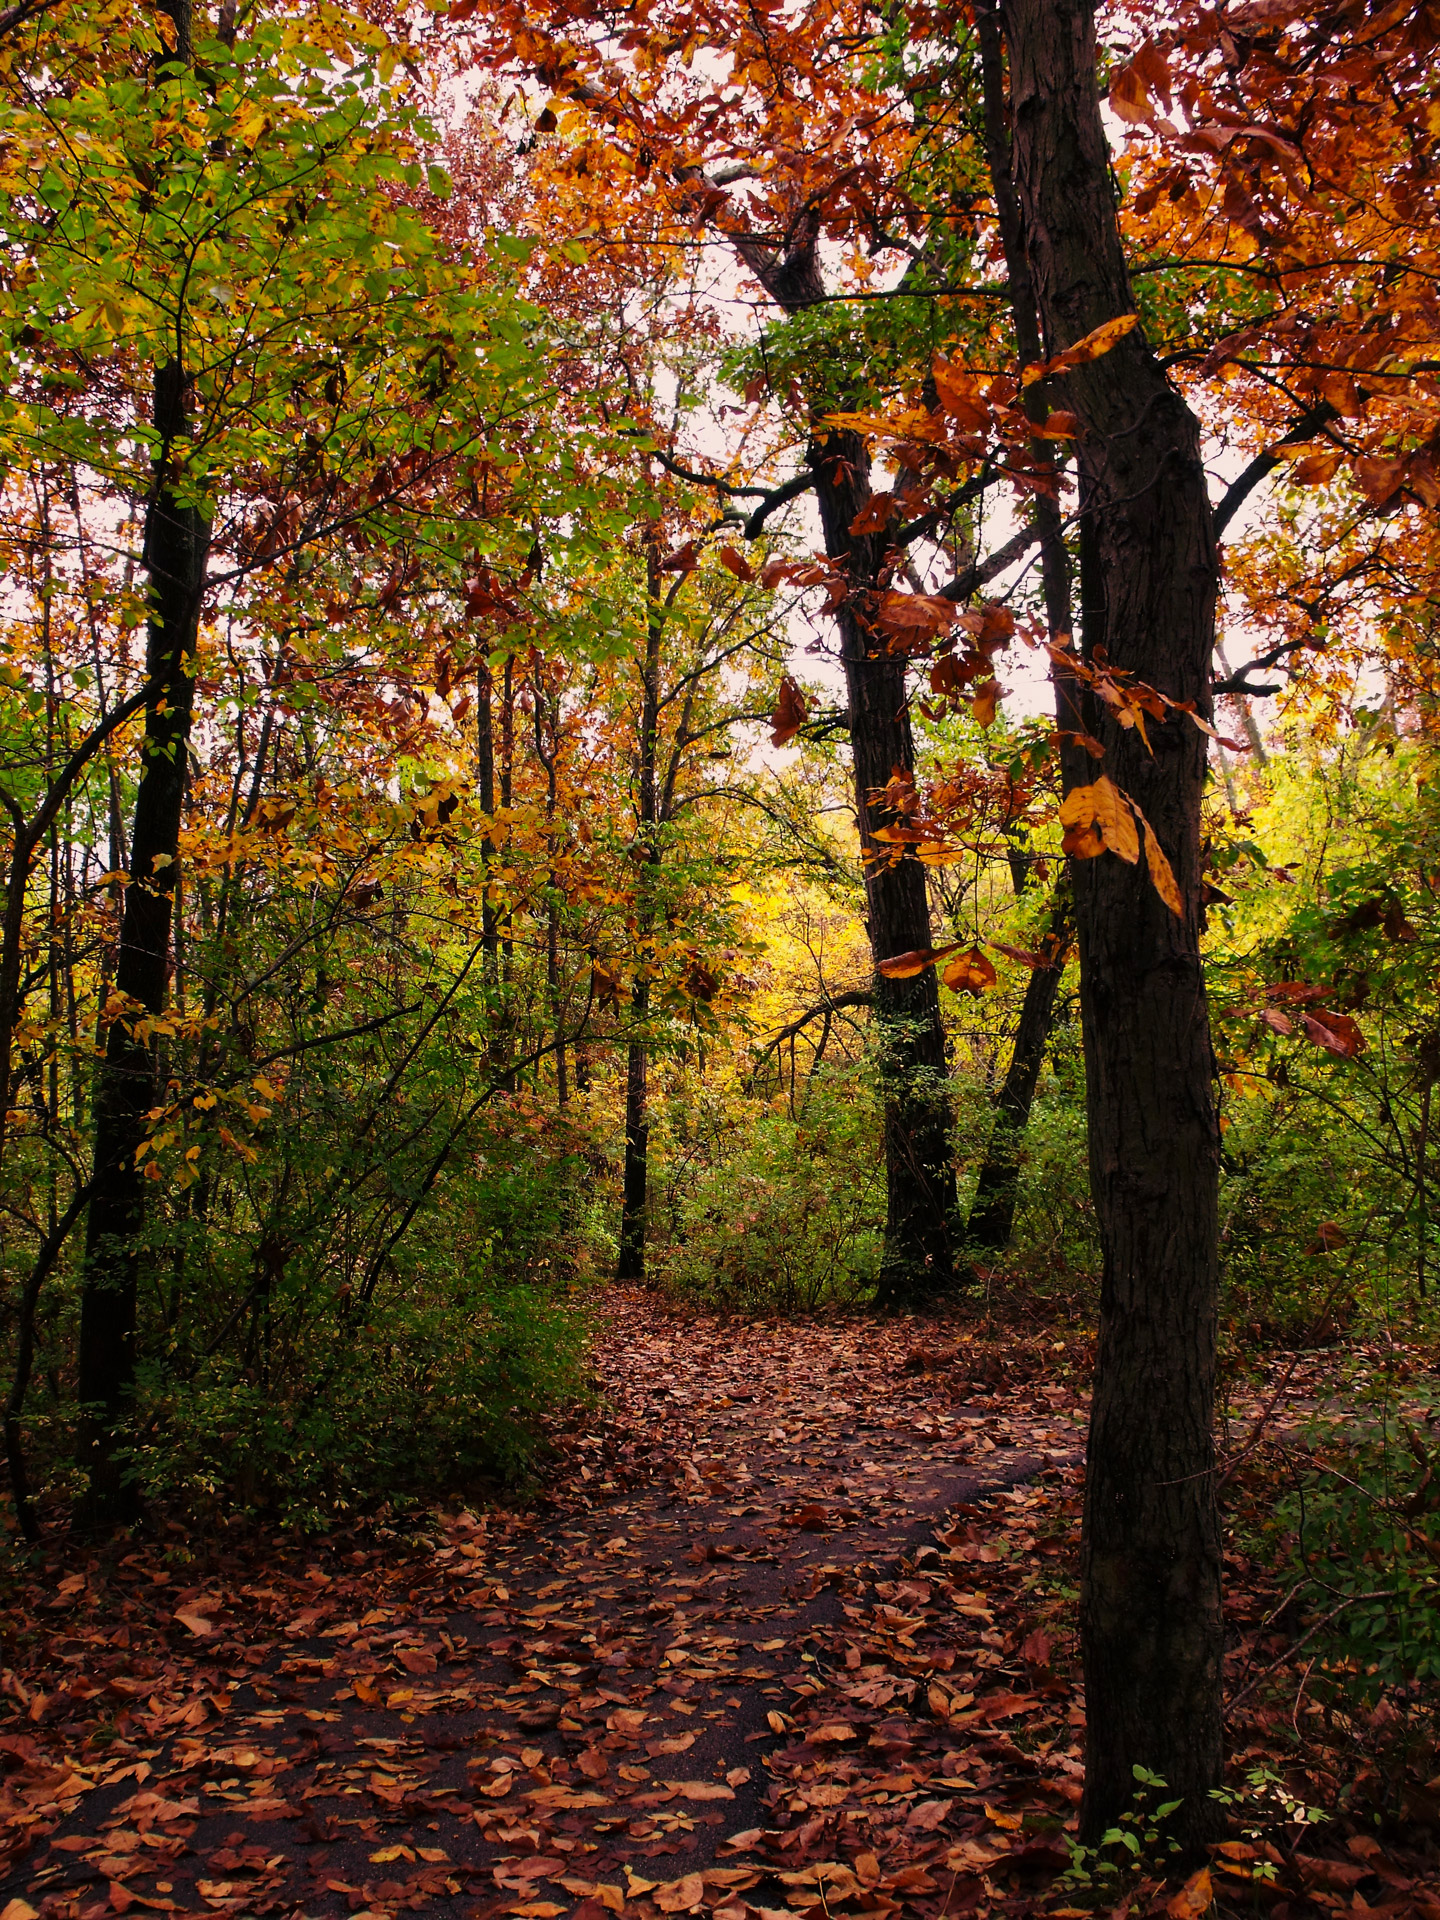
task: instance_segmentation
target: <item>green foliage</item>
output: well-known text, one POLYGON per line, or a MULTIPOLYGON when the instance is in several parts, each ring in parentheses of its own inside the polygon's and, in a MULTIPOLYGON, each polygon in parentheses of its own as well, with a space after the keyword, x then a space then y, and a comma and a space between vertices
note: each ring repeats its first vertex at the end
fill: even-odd
POLYGON ((280 1360, 273 1330, 290 1302, 270 1299, 255 1308, 256 1336, 247 1351, 218 1356, 187 1379, 152 1361, 143 1371, 137 1414, 142 1435, 131 1461, 148 1498, 177 1498, 192 1515, 240 1505, 262 1508, 292 1524, 317 1526, 358 1503, 521 1477, 543 1447, 542 1416, 558 1401, 581 1392, 586 1323, 575 1305, 530 1285, 498 1286, 488 1259, 451 1273, 432 1268, 409 1276, 367 1311, 333 1299, 293 1329, 280 1360))
POLYGON ((884 1166, 875 1146, 876 1113, 872 1094, 860 1069, 820 1070, 797 1114, 784 1109, 714 1111, 672 1180, 666 1232, 658 1263, 667 1285, 684 1297, 719 1310, 752 1314, 806 1312, 857 1303, 874 1283, 882 1248, 885 1199, 884 1166))
POLYGON ((1092 1849, 1067 1836, 1072 1858, 1060 1883, 1077 1891, 1099 1890, 1113 1895, 1123 1883, 1145 1871, 1163 1877, 1181 1851, 1166 1824, 1182 1804, 1178 1799, 1165 1799, 1166 1781, 1137 1763, 1133 1769, 1136 1785, 1130 1806, 1092 1849))
POLYGON ((1316 1682, 1323 1693, 1372 1704, 1383 1694, 1413 1685, 1435 1705, 1440 1678, 1440 1493, 1435 1485, 1440 1462, 1440 1391, 1425 1381, 1400 1386, 1385 1370, 1359 1371, 1347 1382, 1348 1417, 1316 1417, 1307 1432, 1307 1462, 1274 1517, 1315 1630, 1316 1682))

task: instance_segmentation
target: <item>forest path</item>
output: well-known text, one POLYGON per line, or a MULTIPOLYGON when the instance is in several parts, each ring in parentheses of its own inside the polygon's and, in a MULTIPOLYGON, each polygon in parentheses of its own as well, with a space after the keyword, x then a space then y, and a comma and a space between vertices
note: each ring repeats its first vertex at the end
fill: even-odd
POLYGON ((556 1434, 557 1463, 542 1497, 523 1508, 435 1513, 423 1531, 273 1543, 272 1556, 156 1545, 111 1561, 70 1557, 27 1598, 45 1627, 13 1661, 0 1737, 12 1853, 0 1895, 51 1920, 96 1920, 132 1908, 170 1913, 518 1915, 791 1912, 1027 1912, 1066 1854, 1060 1830, 1078 1799, 1078 1715, 1054 1652, 1075 1528, 1079 1406, 1063 1341, 1044 1335, 991 1341, 959 1326, 898 1319, 743 1325, 667 1316, 648 1295, 615 1293, 595 1353, 599 1400, 556 1434))

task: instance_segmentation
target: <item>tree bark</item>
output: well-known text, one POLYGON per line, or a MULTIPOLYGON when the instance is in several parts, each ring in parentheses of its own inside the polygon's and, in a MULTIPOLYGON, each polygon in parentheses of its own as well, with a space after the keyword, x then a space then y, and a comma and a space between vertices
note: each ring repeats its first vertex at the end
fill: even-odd
POLYGON ((973 1252, 1002 1252, 1011 1241, 1018 1189, 1021 1148, 1052 1027, 1055 1005, 1073 935, 1067 886, 1062 881, 1052 903, 1048 930, 1055 947, 1051 965, 1034 969, 1028 981, 1010 1063, 996 1104, 996 1120, 967 1221, 966 1239, 973 1252))
MULTIPOLYGON (((913 773, 914 754, 906 687, 906 662, 871 631, 863 612, 875 590, 885 552, 885 535, 852 535, 851 525, 870 495, 870 461, 861 437, 839 431, 813 443, 810 453, 827 554, 845 565, 852 588, 837 617, 849 707, 856 812, 865 877, 870 944, 875 962, 932 944, 926 870, 912 859, 893 862, 874 834, 894 817, 880 797, 894 773, 913 773)), ((958 1199, 950 1147, 951 1120, 945 1043, 935 971, 929 967, 911 979, 875 975, 872 1001, 883 1103, 888 1215, 876 1303, 891 1309, 922 1304, 948 1292, 953 1283, 953 1233, 958 1199)))
POLYGON ((147 1133, 146 1115, 157 1098, 155 1050, 132 1029, 137 1016, 160 1015, 167 998, 178 851, 194 693, 194 659, 210 531, 201 510, 177 495, 177 457, 189 433, 187 374, 178 361, 170 361, 154 377, 154 421, 158 437, 155 489, 145 521, 145 560, 151 581, 146 663, 150 692, 131 840, 130 884, 126 888, 112 993, 122 996, 123 1013, 110 1023, 96 1090, 93 1170, 82 1285, 79 1354, 79 1462, 86 1476, 81 1521, 98 1530, 129 1521, 137 1510, 137 1492, 122 1471, 117 1445, 134 1386, 137 1280, 145 1229, 145 1179, 135 1157, 147 1133))
MULTIPOLYGON (((661 862, 659 752, 662 643, 669 606, 680 583, 677 579, 668 601, 662 600, 662 571, 657 535, 653 529, 646 543, 648 613, 645 652, 641 665, 641 700, 638 736, 638 819, 634 855, 637 861, 637 943, 642 954, 655 917, 655 884, 661 862)), ((634 1282, 644 1278, 648 1191, 648 1048, 645 1032, 650 1006, 650 981, 640 972, 631 995, 632 1036, 627 1049, 624 1168, 617 1279, 634 1282)))
MULTIPOLYGON (((1134 1798, 1136 1764, 1154 1770, 1182 1802, 1172 1824, 1191 1854, 1213 1833, 1221 1765, 1221 1572, 1213 1433, 1217 1267, 1218 1129, 1212 1087, 1213 1061, 1199 952, 1204 738, 1184 714, 1149 729, 1152 750, 1086 695, 1087 728, 1103 742, 1107 775, 1140 806, 1176 874, 1184 913, 1169 912, 1146 875, 1109 854, 1071 864, 1081 965, 1091 1180, 1103 1250, 1103 1284, 1084 1515, 1081 1613, 1089 1732, 1081 1837, 1095 1841, 1134 1798)), ((1079 418, 1083 647, 1207 714, 1218 566, 1195 421, 1137 329, 1064 379, 1066 401, 1079 418)), ((1010 47, 1015 183, 1046 349, 1051 355, 1136 307, 1123 257, 1097 87, 1094 23, 1087 0, 1003 0, 1002 17, 1010 47)))

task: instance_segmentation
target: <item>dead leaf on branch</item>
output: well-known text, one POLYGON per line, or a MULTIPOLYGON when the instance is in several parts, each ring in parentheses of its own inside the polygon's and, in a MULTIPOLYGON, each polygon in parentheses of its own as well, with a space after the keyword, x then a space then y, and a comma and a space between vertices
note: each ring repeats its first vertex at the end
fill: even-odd
POLYGON ((1140 850, 1139 838, 1131 808, 1125 797, 1107 776, 1103 775, 1091 785, 1072 788, 1062 802, 1059 812, 1060 823, 1066 828, 1062 843, 1065 852, 1079 858, 1093 858, 1108 849, 1132 866, 1138 862, 1140 850))
POLYGON ((787 674, 782 679, 775 708, 771 716, 771 745, 778 748, 788 743, 805 723, 808 710, 804 694, 793 677, 787 674))
POLYGON ((908 951, 888 958, 877 963, 876 971, 886 978, 901 979, 918 977, 929 967, 959 950, 962 943, 956 942, 941 947, 908 951))
POLYGON ((973 946, 949 962, 941 976, 944 984, 953 991, 968 993, 978 997, 995 985, 998 977, 993 965, 977 946, 973 946))

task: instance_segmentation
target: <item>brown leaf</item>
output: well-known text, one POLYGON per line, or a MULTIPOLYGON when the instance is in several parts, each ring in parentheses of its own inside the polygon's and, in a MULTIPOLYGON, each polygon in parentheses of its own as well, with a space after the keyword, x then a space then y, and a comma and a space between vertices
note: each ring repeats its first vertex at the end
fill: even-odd
POLYGON ((886 531, 895 505, 893 494, 887 491, 871 494, 852 520, 849 530, 852 535, 860 536, 886 531))
POLYGON ((749 563, 734 547, 727 544, 719 548, 718 559, 740 581, 747 584, 755 580, 754 570, 749 563))
POLYGON ((771 716, 771 745, 778 748, 786 744, 804 724, 807 717, 807 706, 804 694, 792 676, 787 674, 782 678, 775 708, 771 716))
POLYGON ((1340 1058, 1354 1058, 1365 1049, 1366 1043, 1363 1034, 1357 1024, 1350 1016, 1316 1007, 1308 1011, 1302 1009, 1299 1016, 1301 1028, 1306 1037, 1340 1058))
POLYGON ((396 1657, 401 1666, 412 1675, 423 1675, 437 1672, 437 1662, 434 1654, 424 1650, 404 1649, 397 1651, 396 1657))
POLYGON ((207 1618, 193 1609, 178 1609, 172 1616, 175 1620, 186 1627, 191 1634, 200 1637, 208 1636, 215 1631, 213 1623, 207 1618))
POLYGON ((908 641, 928 639, 948 630, 956 618, 956 608, 951 602, 938 595, 889 592, 883 596, 875 623, 881 631, 895 638, 908 641))

